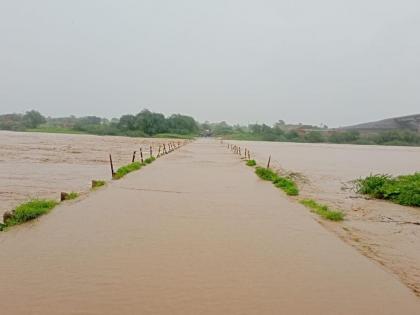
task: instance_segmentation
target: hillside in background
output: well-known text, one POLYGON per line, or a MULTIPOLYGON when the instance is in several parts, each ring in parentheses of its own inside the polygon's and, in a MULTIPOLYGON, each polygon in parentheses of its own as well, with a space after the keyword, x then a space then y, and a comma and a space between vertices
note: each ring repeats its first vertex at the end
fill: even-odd
POLYGON ((378 121, 365 123, 339 128, 343 130, 354 130, 362 132, 372 132, 383 131, 400 130, 404 130, 416 132, 420 132, 420 114, 416 114, 414 115, 404 116, 386 119, 378 121))

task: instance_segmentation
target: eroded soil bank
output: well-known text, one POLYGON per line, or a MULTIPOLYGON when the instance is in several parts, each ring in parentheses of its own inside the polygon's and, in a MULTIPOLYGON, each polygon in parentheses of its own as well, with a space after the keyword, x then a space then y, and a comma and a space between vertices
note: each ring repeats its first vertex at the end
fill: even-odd
POLYGON ((154 163, 78 201, 60 205, 51 213, 31 223, 22 225, 0 235, 0 296, 8 298, 0 306, 5 314, 232 314, 419 314, 420 300, 393 275, 346 244, 316 222, 304 207, 290 200, 270 184, 257 178, 252 170, 218 143, 200 140, 158 160, 154 163))
POLYGON ((255 158, 263 165, 267 164, 268 156, 272 155, 271 165, 283 173, 294 172, 300 188, 302 198, 312 198, 336 208, 343 210, 346 214, 346 220, 339 224, 330 224, 324 221, 319 221, 365 255, 373 259, 400 277, 402 281, 406 284, 420 297, 420 208, 400 206, 386 201, 370 200, 355 193, 351 181, 361 177, 379 173, 396 175, 411 174, 420 170, 420 148, 414 147, 361 146, 353 145, 311 144, 264 142, 229 141, 231 143, 250 149, 255 158))

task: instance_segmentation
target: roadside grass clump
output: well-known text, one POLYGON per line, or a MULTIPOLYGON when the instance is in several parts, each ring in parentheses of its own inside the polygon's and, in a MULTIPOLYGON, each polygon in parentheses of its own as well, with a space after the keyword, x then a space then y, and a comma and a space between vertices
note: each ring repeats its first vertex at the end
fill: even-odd
POLYGON ((260 167, 256 167, 255 173, 262 179, 267 181, 271 181, 273 182, 278 176, 275 172, 268 168, 260 167))
POLYGON ((123 177, 127 174, 134 171, 139 170, 143 165, 142 163, 138 162, 133 162, 133 163, 120 167, 114 175, 113 179, 119 179, 123 177))
POLYGON ((92 183, 92 189, 95 189, 103 186, 107 183, 103 180, 93 180, 92 183))
POLYGON ((79 198, 79 193, 75 192, 71 192, 69 193, 65 196, 65 200, 72 200, 77 198, 78 196, 79 198))
POLYGON ((256 173, 261 179, 265 180, 270 181, 278 188, 282 189, 286 194, 291 196, 295 196, 299 194, 299 192, 298 188, 296 184, 292 179, 280 176, 277 173, 270 169, 261 167, 256 167, 256 173))
POLYGON ((356 191, 359 193, 368 195, 374 198, 388 200, 401 205, 420 207, 420 173, 416 173, 412 175, 404 175, 395 177, 384 174, 371 175, 365 178, 360 179, 355 181, 356 187, 356 191))
POLYGON ((251 167, 256 166, 256 161, 254 160, 248 160, 246 163, 246 165, 251 167))
POLYGON ((299 191, 295 183, 291 179, 283 177, 278 176, 278 178, 277 179, 273 181, 273 183, 276 187, 280 188, 284 191, 285 191, 287 195, 294 196, 298 195, 299 193, 299 191))
POLYGON ((344 219, 344 215, 342 212, 338 211, 334 211, 330 209, 327 205, 320 204, 315 201, 311 199, 305 199, 300 201, 300 203, 307 207, 311 209, 311 211, 328 220, 335 221, 341 221, 344 219))
POLYGON ((0 228, 2 229, 29 221, 49 212, 58 204, 56 201, 52 200, 39 199, 35 199, 28 202, 22 204, 17 207, 11 212, 11 216, 6 220, 0 228))
POLYGON ((152 162, 156 160, 156 158, 152 156, 153 157, 150 157, 144 160, 144 163, 147 164, 151 164, 152 162))

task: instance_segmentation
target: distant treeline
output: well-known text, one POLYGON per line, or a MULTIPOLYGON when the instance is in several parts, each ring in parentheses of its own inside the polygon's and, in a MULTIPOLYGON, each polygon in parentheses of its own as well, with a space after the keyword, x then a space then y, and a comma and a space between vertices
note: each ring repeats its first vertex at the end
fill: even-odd
POLYGON ((166 117, 160 113, 155 113, 145 109, 135 115, 125 115, 110 120, 94 116, 80 117, 73 116, 58 118, 45 117, 35 110, 29 111, 24 114, 12 114, 0 115, 0 129, 19 131, 33 131, 71 133, 85 133, 101 135, 120 135, 138 137, 150 136, 155 137, 192 137, 200 135, 222 137, 228 139, 262 141, 298 142, 317 143, 366 144, 389 145, 399 145, 420 146, 420 133, 407 130, 398 130, 374 132, 360 132, 353 130, 348 131, 328 129, 327 126, 297 125, 289 125, 281 120, 271 126, 264 124, 251 124, 247 126, 231 125, 225 122, 215 123, 206 122, 201 124, 191 117, 186 115, 176 114, 166 117))
POLYGON ((420 133, 407 130, 395 130, 374 132, 361 132, 354 130, 349 131, 328 129, 326 126, 321 127, 305 125, 286 125, 282 120, 272 126, 264 124, 251 124, 247 126, 242 126, 238 125, 232 126, 225 122, 217 123, 205 123, 201 125, 202 129, 207 130, 213 135, 235 140, 269 141, 292 142, 315 143, 330 143, 349 144, 394 145, 420 146, 420 133))
POLYGON ((53 118, 45 117, 35 110, 29 111, 24 114, 12 114, 0 115, 0 129, 18 131, 33 131, 81 133, 85 133, 101 135, 115 135, 136 136, 140 137, 147 136, 193 136, 199 134, 199 125, 192 117, 178 114, 176 114, 166 117, 162 114, 152 112, 146 109, 135 115, 124 115, 118 119, 112 119, 110 120, 95 116, 79 117, 74 116, 58 118, 53 118))

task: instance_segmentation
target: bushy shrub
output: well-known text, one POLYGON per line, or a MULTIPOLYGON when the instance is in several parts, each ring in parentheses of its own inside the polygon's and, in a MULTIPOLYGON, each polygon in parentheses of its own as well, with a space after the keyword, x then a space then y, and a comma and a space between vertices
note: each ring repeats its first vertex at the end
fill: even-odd
POLYGON ((420 206, 420 173, 414 173, 416 174, 394 177, 387 175, 371 175, 363 179, 356 180, 356 187, 358 192, 364 194, 380 199, 386 199, 402 205, 413 206, 420 206))

